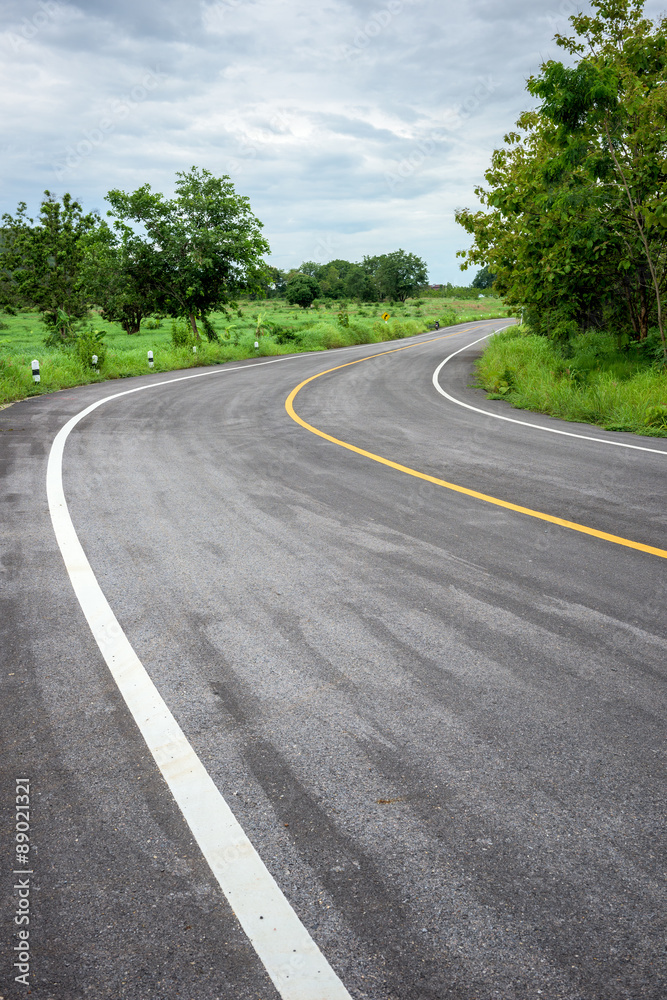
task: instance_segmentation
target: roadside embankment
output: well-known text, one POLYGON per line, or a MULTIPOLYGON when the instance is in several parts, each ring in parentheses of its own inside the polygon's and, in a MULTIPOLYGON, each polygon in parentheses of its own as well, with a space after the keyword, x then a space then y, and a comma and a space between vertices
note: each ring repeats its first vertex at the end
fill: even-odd
POLYGON ((486 390, 489 398, 505 399, 514 407, 548 414, 567 420, 591 423, 614 431, 628 431, 645 435, 667 437, 667 370, 660 362, 660 339, 654 335, 642 345, 632 344, 619 348, 615 337, 599 332, 583 334, 564 345, 559 345, 522 327, 512 326, 492 337, 476 367, 478 385, 486 390))

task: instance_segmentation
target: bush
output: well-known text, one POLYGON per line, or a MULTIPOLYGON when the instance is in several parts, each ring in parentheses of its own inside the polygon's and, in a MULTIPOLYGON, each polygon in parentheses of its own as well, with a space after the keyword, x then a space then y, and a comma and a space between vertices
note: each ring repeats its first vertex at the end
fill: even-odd
POLYGON ((106 356, 106 346, 104 343, 105 332, 100 330, 95 331, 91 328, 84 331, 78 335, 75 344, 75 351, 84 368, 101 368, 104 363, 106 356), (97 364, 93 364, 93 357, 97 356, 97 364))
POLYGON ((171 337, 172 343, 175 348, 192 347, 195 343, 195 335, 189 323, 184 319, 173 320, 171 327, 171 337))
POLYGON ((442 327, 452 326, 457 324, 459 322, 459 318, 456 312, 452 309, 449 308, 442 311, 438 317, 438 321, 442 327))
POLYGON ((647 427, 655 427, 663 429, 667 431, 667 405, 661 404, 657 404, 648 408, 644 422, 647 427))

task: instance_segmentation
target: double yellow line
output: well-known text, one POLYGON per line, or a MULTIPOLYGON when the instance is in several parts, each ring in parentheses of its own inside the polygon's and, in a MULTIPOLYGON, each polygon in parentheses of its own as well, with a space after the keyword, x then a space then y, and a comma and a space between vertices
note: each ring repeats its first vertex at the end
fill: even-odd
POLYGON ((398 463, 334 437, 308 423, 297 414, 294 408, 294 401, 297 395, 305 386, 326 374, 376 358, 432 343, 436 341, 450 338, 459 334, 448 334, 441 337, 381 352, 324 370, 306 379, 294 388, 286 400, 285 405, 286 411, 294 421, 310 432, 334 444, 403 473, 446 489, 528 516, 616 544, 667 559, 667 550, 648 545, 602 531, 597 529, 525 507, 434 477, 398 463))

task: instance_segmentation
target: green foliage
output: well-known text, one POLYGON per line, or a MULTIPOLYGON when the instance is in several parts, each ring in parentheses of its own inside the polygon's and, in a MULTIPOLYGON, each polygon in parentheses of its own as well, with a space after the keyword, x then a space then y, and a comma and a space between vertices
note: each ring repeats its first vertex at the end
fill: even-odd
POLYGON ((658 428, 667 432, 667 404, 659 404, 648 407, 644 422, 646 426, 658 428))
POLYGON ((648 359, 640 345, 631 344, 619 350, 612 336, 595 331, 580 335, 566 345, 558 345, 544 337, 528 333, 518 327, 511 327, 492 338, 476 367, 479 383, 489 393, 489 398, 506 399, 515 407, 547 413, 566 419, 596 424, 611 430, 624 430, 638 433, 667 434, 667 427, 663 426, 661 414, 667 394, 667 373, 648 359))
POLYGON ((194 332, 190 324, 187 320, 181 318, 171 322, 171 342, 174 348, 192 347, 195 343, 195 339, 194 332))
POLYGON ((386 299, 404 302, 409 296, 419 292, 428 281, 428 274, 425 262, 415 255, 400 249, 392 253, 373 257, 364 257, 362 266, 371 279, 380 297, 386 299))
POLYGON ((349 298, 357 298, 362 299, 367 297, 370 287, 367 277, 360 265, 340 259, 336 259, 324 264, 319 264, 311 261, 303 262, 297 272, 316 279, 319 289, 318 296, 328 299, 338 300, 349 298))
POLYGON ((206 314, 202 314, 201 317, 202 326, 209 342, 217 342, 219 338, 218 334, 210 319, 206 314))
POLYGON ((574 329, 607 328, 643 341, 655 322, 662 337, 662 297, 667 279, 667 217, 664 194, 667 177, 667 19, 661 18, 654 25, 643 17, 641 0, 592 0, 593 14, 571 17, 576 37, 555 40, 579 61, 572 67, 551 60, 543 65, 539 76, 528 81, 529 92, 543 101, 540 109, 522 115, 501 149, 494 152, 485 187, 476 189, 485 211, 460 210, 456 218, 475 239, 471 250, 462 252, 464 270, 470 264, 486 264, 496 275, 495 288, 511 306, 524 307, 528 324, 536 332, 565 342, 574 329))
POLYGON ((472 282, 472 289, 491 289, 495 280, 496 275, 492 273, 489 267, 487 266, 478 271, 472 282))
POLYGON ((316 279, 309 275, 295 272, 287 279, 285 296, 288 302, 294 305, 298 305, 303 308, 308 308, 320 293, 320 286, 316 279))
POLYGON ((72 316, 68 315, 64 310, 56 309, 56 314, 53 319, 43 320, 48 332, 43 342, 46 347, 68 347, 75 343, 77 336, 77 331, 78 325, 72 316))
POLYGON ((4 214, 0 256, 5 283, 10 285, 17 301, 33 303, 38 308, 54 342, 59 336, 63 342, 72 342, 74 321, 86 316, 88 303, 82 279, 84 256, 82 241, 101 222, 95 213, 84 214, 80 204, 67 193, 60 199, 45 190, 38 221, 28 217, 26 203, 20 203, 15 216, 4 214))
POLYGON ((151 251, 141 240, 126 239, 103 223, 81 241, 84 251, 83 282, 91 299, 102 308, 102 315, 109 321, 119 323, 128 335, 135 335, 139 333, 143 317, 157 308, 158 296, 155 284, 155 276, 151 251))
POLYGON ((438 321, 441 327, 451 326, 454 325, 460 321, 456 312, 451 308, 439 312, 438 321))
POLYGON ((355 300, 359 302, 370 302, 389 299, 402 301, 425 286, 427 279, 426 262, 412 254, 399 250, 392 253, 373 257, 365 257, 361 264, 338 259, 322 264, 310 261, 303 262, 297 271, 291 272, 286 281, 286 295, 288 300, 300 305, 301 301, 293 296, 298 292, 289 290, 310 286, 300 280, 303 276, 315 282, 312 299, 308 300, 308 293, 304 293, 304 303, 309 306, 314 299, 320 297, 331 300, 355 300))
POLYGON ((81 332, 77 337, 75 343, 75 351, 82 365, 86 368, 97 368, 98 370, 103 366, 106 356, 106 346, 104 342, 105 332, 101 330, 95 330, 90 328, 81 332), (92 361, 95 356, 97 357, 97 365, 92 361))
MULTIPOLYGON (((238 360, 255 356, 256 316, 248 312, 232 320, 223 312, 211 313, 211 320, 221 332, 219 342, 199 341, 196 355, 191 349, 195 342, 192 328, 183 317, 180 321, 182 342, 177 346, 172 342, 170 323, 157 330, 143 328, 134 337, 128 337, 120 326, 96 314, 93 328, 104 331, 106 352, 102 376, 95 370, 82 364, 75 348, 44 348, 38 313, 17 312, 16 316, 4 315, 7 330, 0 330, 0 403, 96 381, 147 373, 146 353, 149 349, 155 352, 155 371, 166 371, 238 360), (34 357, 40 360, 41 384, 33 385, 30 364, 34 357)), ((294 310, 288 304, 272 297, 262 303, 260 355, 286 354, 301 351, 315 351, 366 343, 377 343, 434 329, 435 317, 391 320, 386 324, 379 319, 384 308, 378 303, 363 310, 368 316, 360 315, 361 310, 353 303, 348 304, 349 326, 340 327, 335 311, 294 310)), ((498 301, 486 300, 467 313, 464 303, 454 303, 456 311, 447 304, 440 318, 442 327, 471 319, 503 316, 505 312, 498 301)))
MULTIPOLYGON (((174 316, 188 317, 194 333, 198 339, 197 319, 202 320, 210 311, 236 305, 233 298, 242 289, 253 291, 266 279, 266 267, 261 256, 269 251, 268 243, 261 234, 262 223, 252 214, 248 199, 236 194, 229 176, 215 177, 208 171, 194 167, 188 172, 177 172, 175 199, 166 199, 162 194, 152 192, 148 183, 130 194, 114 189, 107 196, 115 222, 114 229, 125 261, 143 294, 149 293, 162 311, 174 316), (138 233, 133 226, 143 226, 144 233, 138 233)), ((211 327, 203 323, 209 338, 211 327)))

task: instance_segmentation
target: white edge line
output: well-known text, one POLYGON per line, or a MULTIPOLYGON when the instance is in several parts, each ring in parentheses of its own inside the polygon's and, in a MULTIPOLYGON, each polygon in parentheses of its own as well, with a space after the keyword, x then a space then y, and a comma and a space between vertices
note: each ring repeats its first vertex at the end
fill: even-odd
POLYGON ((435 388, 440 394, 452 402, 475 412, 501 420, 521 425, 542 431, 581 439, 601 444, 643 451, 667 456, 667 452, 657 449, 594 437, 544 426, 484 410, 455 398, 445 391, 441 386, 438 379, 441 370, 453 357, 500 331, 493 331, 454 352, 444 359, 433 373, 432 381, 435 388))
POLYGON ((63 487, 62 463, 65 444, 72 429, 89 413, 110 400, 142 390, 188 379, 240 370, 251 371, 256 365, 191 375, 138 387, 103 398, 74 415, 58 432, 50 449, 46 481, 48 502, 53 528, 74 590, 100 651, 153 757, 235 915, 283 1000, 351 1000, 350 995, 292 909, 165 703, 123 631, 101 589, 77 535, 69 513, 63 487))

